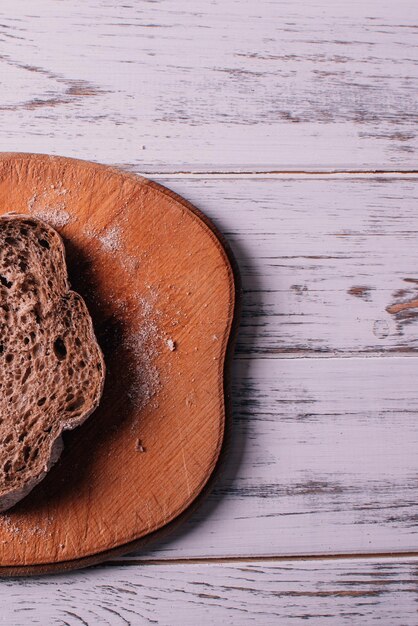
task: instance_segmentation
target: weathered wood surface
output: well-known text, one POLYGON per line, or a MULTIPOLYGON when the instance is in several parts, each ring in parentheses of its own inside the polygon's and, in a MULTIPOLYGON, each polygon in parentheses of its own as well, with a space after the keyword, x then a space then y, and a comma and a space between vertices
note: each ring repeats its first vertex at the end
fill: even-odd
POLYGON ((162 182, 187 197, 212 218, 227 237, 239 261, 244 287, 243 316, 238 346, 239 354, 285 354, 292 356, 323 354, 414 352, 418 351, 418 176, 402 178, 374 177, 279 177, 269 178, 202 178, 190 179, 161 177, 162 182))
MULTIPOLYGON (((216 491, 182 530, 147 554, 147 558, 359 552, 416 551, 417 397, 417 253, 416 178, 328 178, 239 176, 225 179, 224 172, 416 170, 418 65, 416 47, 417 4, 414 0, 337 3, 326 0, 286 3, 262 1, 124 3, 116 8, 111 0, 17 2, 4 1, 0 8, 0 129, 3 150, 47 152, 117 164, 138 172, 220 172, 220 177, 162 179, 206 212, 227 236, 240 262, 244 281, 244 312, 234 386, 235 432, 227 465, 216 491)), ((414 624, 416 620, 417 561, 405 559, 335 560, 283 563, 169 563, 140 566, 132 556, 119 565, 59 577, 2 582, 0 622, 7 624, 180 624, 212 623, 295 624, 414 624)))
POLYGON ((167 558, 327 554, 413 551, 418 549, 418 500, 416 496, 418 433, 417 425, 418 397, 417 392, 418 358, 393 357, 360 359, 242 359, 236 364, 234 390, 235 420, 231 449, 223 474, 210 497, 186 523, 167 541, 158 543, 150 552, 140 554, 145 558, 167 558))
POLYGON ((415 0, 372 0, 337 3, 330 0, 281 2, 242 0, 209 3, 205 0, 115 3, 111 0, 60 2, 42 0, 34 6, 32 0, 3 0, 0 10, 1 133, 3 150, 55 153, 129 166, 137 171, 186 171, 344 169, 416 169, 414 150, 418 147, 416 81, 418 74, 415 0))
POLYGON ((381 624, 393 626, 411 626, 416 623, 416 611, 418 562, 415 558, 389 559, 364 559, 297 561, 180 564, 176 563, 122 567, 115 565, 68 575, 16 581, 3 581, 0 588, 1 613, 0 622, 12 626, 32 625, 102 626, 139 626, 153 624, 164 626, 186 626, 227 624, 231 626, 250 624, 257 626, 288 626, 303 624, 322 626, 326 623, 342 626, 381 624))

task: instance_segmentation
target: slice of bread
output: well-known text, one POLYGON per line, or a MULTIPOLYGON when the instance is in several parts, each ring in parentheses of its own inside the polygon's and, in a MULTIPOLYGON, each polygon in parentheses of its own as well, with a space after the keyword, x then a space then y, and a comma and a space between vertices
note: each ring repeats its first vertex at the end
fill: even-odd
POLYGON ((64 245, 60 236, 51 226, 31 216, 8 214, 0 217, 0 512, 11 507, 30 492, 43 478, 60 456, 62 449, 62 431, 74 428, 84 422, 99 404, 104 384, 105 366, 102 353, 98 345, 89 313, 81 296, 70 290, 67 274, 64 245))

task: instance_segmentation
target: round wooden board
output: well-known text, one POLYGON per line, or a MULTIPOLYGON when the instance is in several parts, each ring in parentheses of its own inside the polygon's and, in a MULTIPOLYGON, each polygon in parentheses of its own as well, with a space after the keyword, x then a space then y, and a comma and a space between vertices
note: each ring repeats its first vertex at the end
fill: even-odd
POLYGON ((105 391, 99 408, 78 430, 64 434, 65 449, 62 457, 39 486, 22 502, 0 517, 0 575, 39 573, 88 565, 139 546, 189 508, 211 478, 221 450, 225 424, 225 367, 231 352, 231 338, 237 307, 233 265, 213 226, 199 212, 175 194, 151 181, 97 164, 46 155, 8 154, 0 155, 0 214, 12 211, 31 214, 50 222, 65 238, 71 286, 84 296, 93 318, 98 339, 104 352, 107 368, 105 391))

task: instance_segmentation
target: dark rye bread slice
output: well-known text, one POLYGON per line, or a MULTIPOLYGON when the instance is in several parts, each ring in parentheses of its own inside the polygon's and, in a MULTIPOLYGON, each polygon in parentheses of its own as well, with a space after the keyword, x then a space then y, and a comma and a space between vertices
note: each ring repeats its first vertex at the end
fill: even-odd
POLYGON ((30 216, 8 214, 0 218, 0 512, 9 508, 29 493, 44 477, 50 468, 58 459, 62 450, 62 431, 74 428, 84 422, 99 404, 104 382, 105 368, 103 357, 95 337, 91 319, 83 299, 69 288, 63 241, 57 232, 47 224, 30 216))

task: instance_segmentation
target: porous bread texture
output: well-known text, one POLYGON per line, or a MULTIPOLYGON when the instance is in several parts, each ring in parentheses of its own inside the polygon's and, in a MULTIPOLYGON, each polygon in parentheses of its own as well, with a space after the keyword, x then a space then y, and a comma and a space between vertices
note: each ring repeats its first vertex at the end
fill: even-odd
POLYGON ((43 478, 60 456, 62 449, 62 431, 72 429, 84 422, 99 404, 104 384, 105 368, 103 356, 95 336, 91 319, 83 298, 69 288, 64 245, 60 236, 52 227, 40 220, 26 215, 9 214, 0 217, 0 512, 10 508, 30 492, 43 478))

